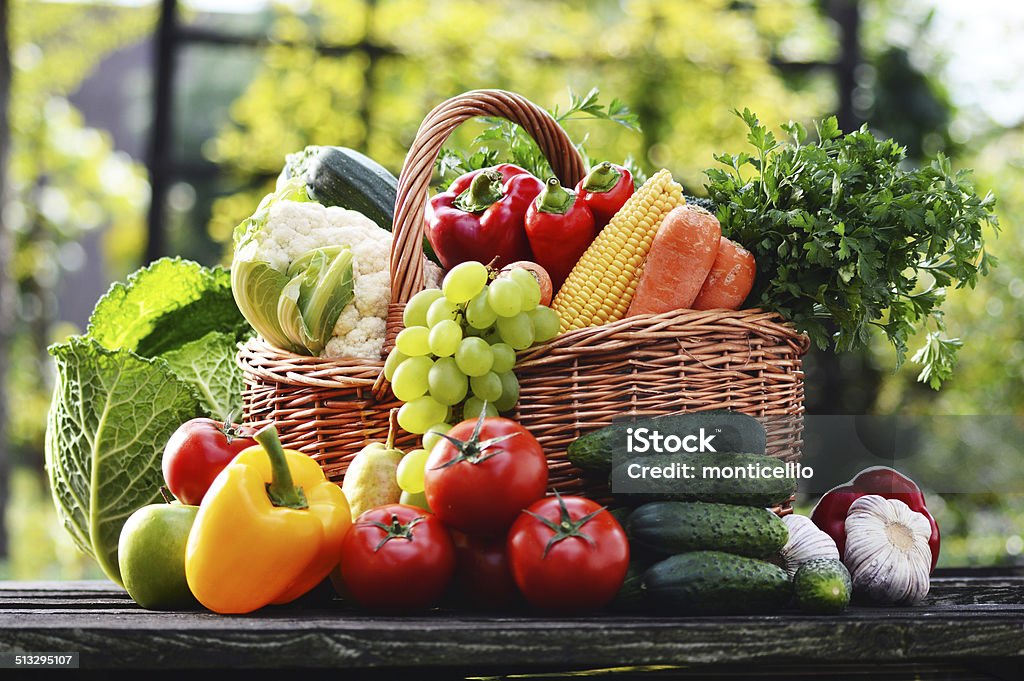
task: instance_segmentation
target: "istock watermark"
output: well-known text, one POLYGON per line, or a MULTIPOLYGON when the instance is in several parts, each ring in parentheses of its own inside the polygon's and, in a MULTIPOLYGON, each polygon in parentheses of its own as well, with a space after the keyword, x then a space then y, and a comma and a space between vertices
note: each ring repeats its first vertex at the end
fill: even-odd
POLYGON ((737 491, 755 487, 757 481, 786 478, 797 481, 800 493, 820 494, 847 481, 866 467, 886 466, 900 470, 931 492, 1024 494, 1024 415, 966 415, 922 416, 900 415, 770 416, 752 417, 727 410, 619 420, 602 440, 601 451, 608 459, 612 492, 630 494, 687 494, 702 483, 713 484, 717 490, 732 483, 737 491))
POLYGON ((633 462, 624 464, 625 475, 633 480, 656 479, 672 479, 687 480, 702 479, 735 480, 780 479, 784 478, 801 479, 810 479, 814 474, 813 469, 798 462, 787 462, 780 466, 760 465, 753 463, 734 465, 698 465, 676 462, 652 465, 648 463, 633 462))
POLYGON ((688 453, 703 452, 717 452, 712 443, 716 435, 707 433, 703 427, 699 429, 698 433, 680 436, 675 434, 664 435, 658 430, 646 428, 631 428, 627 429, 627 453, 676 453, 683 451, 688 453))

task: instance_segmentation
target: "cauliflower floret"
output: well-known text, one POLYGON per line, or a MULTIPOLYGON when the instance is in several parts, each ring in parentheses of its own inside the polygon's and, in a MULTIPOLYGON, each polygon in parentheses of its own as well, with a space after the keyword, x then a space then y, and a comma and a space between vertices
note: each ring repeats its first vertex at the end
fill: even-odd
POLYGON ((262 238, 253 259, 266 261, 277 270, 286 270, 291 262, 312 249, 332 245, 342 245, 351 247, 354 256, 356 275, 374 272, 387 268, 391 239, 391 234, 377 226, 374 222, 359 212, 336 207, 328 208, 314 202, 298 202, 285 200, 274 203, 270 209, 267 226, 262 232, 262 238))
POLYGON ((367 317, 359 319, 355 326, 341 335, 336 325, 334 334, 325 349, 324 356, 331 357, 346 357, 379 358, 382 350, 385 333, 385 320, 377 317, 367 317))
MULTIPOLYGON (((375 359, 380 357, 385 335, 385 323, 390 297, 389 263, 392 234, 359 212, 337 207, 325 207, 318 203, 281 200, 270 205, 266 228, 262 230, 254 253, 245 253, 245 259, 264 261, 277 270, 285 271, 292 262, 312 249, 335 245, 349 246, 353 257, 353 301, 343 309, 321 356, 375 359)), ((443 273, 440 268, 425 259, 424 268, 425 287, 439 288, 443 273)))

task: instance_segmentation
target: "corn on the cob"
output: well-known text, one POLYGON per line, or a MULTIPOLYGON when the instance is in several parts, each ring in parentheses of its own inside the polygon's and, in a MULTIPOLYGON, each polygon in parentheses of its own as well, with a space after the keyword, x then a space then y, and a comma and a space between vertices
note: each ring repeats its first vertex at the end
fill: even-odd
POLYGON ((603 324, 624 318, 636 288, 642 266, 650 249, 653 238, 667 213, 684 202, 680 185, 673 181, 670 171, 662 169, 646 181, 610 220, 581 257, 570 273, 553 301, 552 307, 559 314, 562 332, 603 324))

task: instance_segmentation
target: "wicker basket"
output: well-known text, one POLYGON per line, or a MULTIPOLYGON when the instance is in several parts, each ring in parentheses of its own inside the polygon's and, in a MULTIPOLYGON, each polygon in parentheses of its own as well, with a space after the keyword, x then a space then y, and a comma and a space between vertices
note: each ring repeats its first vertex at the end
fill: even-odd
MULTIPOLYGON (((521 354, 516 369, 522 390, 515 417, 540 440, 548 457, 551 488, 601 498, 607 493, 604 485, 585 480, 566 458, 565 447, 575 438, 625 415, 654 415, 727 408, 754 416, 803 414, 803 376, 800 357, 808 347, 807 338, 785 325, 777 315, 757 310, 682 311, 632 317, 608 325, 569 332, 521 354)), ((245 376, 245 421, 253 422, 275 421, 285 444, 316 457, 330 479, 340 482, 350 459, 368 441, 384 439, 390 408, 399 405, 381 377, 383 360, 332 360, 294 355, 255 339, 241 348, 238 359, 245 376)), ((517 94, 496 90, 466 92, 439 105, 422 121, 399 178, 391 259, 392 285, 385 348, 390 348, 401 327, 403 305, 422 288, 424 210, 435 159, 451 132, 460 124, 476 116, 500 116, 521 125, 537 142, 564 186, 574 186, 585 172, 583 161, 560 126, 545 111, 517 94)), ((787 460, 798 459, 800 447, 799 419, 786 419, 786 425, 768 432, 769 454, 787 460)), ((398 444, 409 445, 418 438, 402 433, 398 444)))

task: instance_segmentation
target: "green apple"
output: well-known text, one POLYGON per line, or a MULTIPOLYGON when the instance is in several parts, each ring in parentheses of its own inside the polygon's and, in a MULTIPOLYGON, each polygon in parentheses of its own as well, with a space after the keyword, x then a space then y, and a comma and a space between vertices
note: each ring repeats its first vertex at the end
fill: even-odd
POLYGON ((195 607, 197 603, 186 582, 185 563, 187 540, 199 507, 176 503, 161 503, 142 507, 130 516, 119 535, 118 560, 123 583, 130 596, 144 609, 171 610, 195 607))

